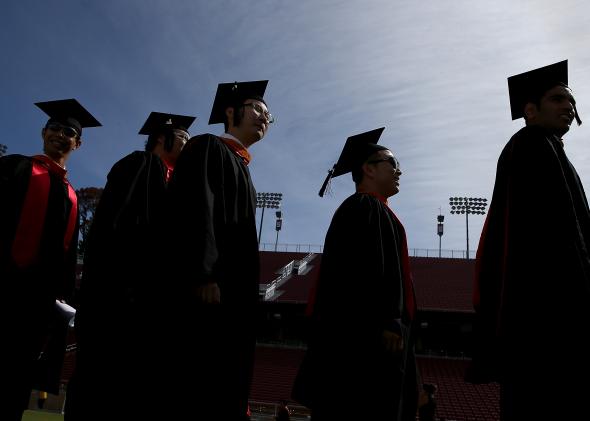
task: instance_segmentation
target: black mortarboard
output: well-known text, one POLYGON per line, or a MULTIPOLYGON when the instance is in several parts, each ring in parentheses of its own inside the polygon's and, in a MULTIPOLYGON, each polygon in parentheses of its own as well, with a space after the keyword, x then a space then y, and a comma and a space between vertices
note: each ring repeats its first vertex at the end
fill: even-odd
POLYGON ((269 80, 262 80, 260 81, 223 83, 219 84, 217 90, 212 109, 209 124, 214 124, 223 123, 225 119, 225 111, 228 107, 241 105, 247 99, 255 99, 262 100, 269 80))
POLYGON ((102 125, 75 99, 66 99, 64 100, 60 100, 34 103, 50 117, 50 121, 53 120, 65 124, 70 125, 78 130, 80 135, 84 127, 97 127, 102 125))
MULTIPOLYGON (((568 62, 566 60, 520 74, 512 76, 508 78, 508 83, 512 120, 524 117, 524 108, 526 104, 539 98, 548 90, 560 84, 568 85, 568 62)), ((581 124, 577 111, 574 106, 576 121, 581 124)))
POLYGON ((145 135, 150 135, 164 129, 175 129, 187 131, 191 124, 195 121, 196 117, 192 116, 170 114, 170 113, 151 112, 138 134, 145 135))
POLYGON ((349 137, 346 142, 339 158, 337 162, 329 172, 319 192, 319 196, 323 197, 324 193, 331 178, 340 176, 361 167, 367 160, 370 156, 379 151, 389 149, 377 144, 380 137, 385 127, 376 129, 349 137))

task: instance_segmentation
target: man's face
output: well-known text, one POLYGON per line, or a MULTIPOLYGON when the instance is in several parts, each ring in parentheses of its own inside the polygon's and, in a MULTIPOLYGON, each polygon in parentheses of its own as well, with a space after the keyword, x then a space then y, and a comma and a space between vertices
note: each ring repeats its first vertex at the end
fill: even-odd
POLYGON ((266 105, 260 101, 252 99, 247 99, 237 112, 243 113, 239 125, 235 127, 236 131, 239 135, 235 136, 247 146, 248 146, 260 140, 265 136, 272 118, 266 105))
POLYGON ((44 152, 49 156, 55 159, 68 156, 72 151, 80 146, 81 142, 76 129, 59 123, 51 122, 42 130, 42 136, 44 144, 44 152))
POLYGON ((189 133, 183 130, 174 130, 174 140, 172 148, 170 152, 170 157, 174 164, 175 163, 182 150, 189 139, 189 133))
POLYGON ((382 150, 377 153, 377 157, 368 161, 375 169, 373 174, 377 192, 384 197, 391 197, 399 192, 399 180, 402 173, 397 160, 391 151, 387 150, 382 150))
POLYGON ((572 122, 574 118, 574 108, 575 100, 570 89, 562 86, 556 86, 546 92, 540 101, 539 107, 534 106, 529 109, 533 117, 529 119, 532 123, 552 131, 557 135, 561 136, 569 131, 572 122))

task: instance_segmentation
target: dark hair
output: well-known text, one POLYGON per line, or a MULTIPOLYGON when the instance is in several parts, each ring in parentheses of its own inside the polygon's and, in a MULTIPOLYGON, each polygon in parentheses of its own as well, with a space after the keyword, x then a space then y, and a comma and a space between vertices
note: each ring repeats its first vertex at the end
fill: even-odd
POLYGON ((355 183, 355 184, 359 184, 362 181, 364 173, 363 175, 362 165, 361 167, 358 167, 352 170, 352 178, 355 183))
POLYGON ((158 139, 161 135, 165 137, 164 144, 164 150, 168 152, 172 151, 175 136, 173 130, 165 128, 149 135, 148 139, 145 145, 145 151, 149 152, 153 152, 158 143, 158 139))
POLYGON ((426 383, 424 383, 423 386, 422 385, 424 391, 429 394, 435 394, 438 388, 436 384, 426 383))
MULTIPOLYGON (((227 108, 233 108, 234 111, 233 116, 233 126, 238 126, 240 123, 243 117, 244 113, 244 109, 242 105, 238 105, 232 105, 227 108)), ((227 115, 224 115, 224 129, 227 133, 229 126, 229 121, 227 115)))

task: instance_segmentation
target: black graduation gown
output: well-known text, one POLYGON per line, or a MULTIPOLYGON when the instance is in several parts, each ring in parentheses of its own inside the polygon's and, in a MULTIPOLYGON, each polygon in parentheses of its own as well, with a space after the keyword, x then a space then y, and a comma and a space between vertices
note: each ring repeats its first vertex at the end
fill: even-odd
POLYGON ((409 319, 405 310, 402 271, 402 251, 400 228, 385 205, 372 195, 357 193, 345 200, 335 213, 326 237, 312 317, 312 332, 307 352, 295 382, 293 398, 312 408, 313 414, 324 419, 340 419, 344 417, 388 420, 415 419, 417 383, 413 345, 406 346, 405 351, 396 355, 388 353, 382 343, 382 332, 387 329, 403 334, 405 344, 411 344, 409 319), (407 415, 398 418, 402 393, 408 402, 407 415))
MULTIPOLYGON (((97 314, 100 318, 109 316, 105 310, 105 304, 120 310, 141 302, 154 292, 156 279, 153 275, 161 250, 165 247, 160 243, 163 216, 166 205, 166 166, 159 157, 149 152, 136 151, 117 162, 108 174, 106 184, 97 207, 89 234, 85 255, 83 276, 81 284, 81 307, 96 305, 97 314)), ((85 328, 82 323, 79 328, 85 328)))
POLYGON ((140 409, 153 410, 153 406, 146 406, 143 390, 162 386, 156 383, 164 362, 160 364, 155 356, 161 344, 158 339, 159 295, 162 282, 160 265, 165 247, 161 233, 162 220, 166 197, 166 167, 159 157, 149 152, 135 151, 117 162, 110 171, 89 232, 85 255, 83 275, 80 287, 79 308, 76 315, 77 363, 73 379, 68 388, 68 402, 66 410, 69 419, 85 419, 100 412, 101 408, 110 414, 115 406, 122 417, 127 412, 137 415, 140 409), (108 392, 110 405, 96 406, 96 398, 108 392))
POLYGON ((19 223, 24 200, 26 196, 32 169, 32 162, 30 157, 19 155, 8 155, 0 159, 0 195, 2 202, 0 209, 0 219, 2 226, 0 233, 0 277, 4 299, 1 307, 2 333, 5 353, 0 370, 3 377, 0 395, 0 414, 13 409, 18 412, 28 405, 28 399, 32 385, 33 367, 48 334, 48 325, 54 310, 56 298, 70 299, 75 285, 75 277, 78 228, 76 224, 67 253, 64 247, 64 238, 72 205, 69 198, 67 186, 59 176, 49 172, 50 182, 46 214, 39 247, 37 262, 25 268, 18 268, 12 259, 11 250, 19 223))
MULTIPOLYGON (((588 358, 581 345, 587 342, 587 330, 590 323, 590 256, 588 252, 590 237, 590 214, 586 197, 577 173, 565 154, 561 140, 538 127, 530 126, 522 129, 511 138, 499 158, 493 196, 477 253, 475 291, 474 297, 476 314, 475 337, 472 365, 467 375, 468 380, 478 383, 497 381, 518 385, 516 393, 524 393, 518 399, 525 402, 528 390, 544 410, 549 410, 550 403, 555 403, 555 408, 573 406, 559 398, 574 392, 563 385, 575 373, 585 380, 590 374, 588 358)), ((587 386, 575 392, 581 396, 590 390, 587 386)))
POLYGON ((174 376, 179 389, 175 395, 179 398, 178 409, 186 414, 192 414, 195 408, 206 419, 238 419, 245 416, 252 374, 255 344, 255 314, 258 298, 259 260, 255 218, 256 204, 256 193, 246 164, 218 136, 204 134, 193 138, 187 143, 178 160, 169 187, 172 214, 169 219, 173 222, 172 230, 171 255, 174 259, 175 278, 170 285, 177 345, 175 359, 177 371, 174 376), (195 288, 211 281, 217 282, 221 292, 221 305, 203 305, 196 299, 195 288))

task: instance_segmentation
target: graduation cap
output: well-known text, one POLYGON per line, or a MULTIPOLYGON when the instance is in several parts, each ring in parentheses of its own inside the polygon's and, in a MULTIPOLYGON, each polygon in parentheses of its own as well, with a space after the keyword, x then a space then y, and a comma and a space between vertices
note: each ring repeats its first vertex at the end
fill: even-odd
POLYGON ((217 90, 208 124, 216 124, 225 122, 225 110, 231 106, 239 106, 247 99, 255 99, 263 101, 263 97, 269 80, 262 80, 259 81, 224 83, 219 84, 217 90))
POLYGON ((194 116, 178 115, 167 113, 151 112, 141 129, 140 128, 139 134, 144 135, 150 135, 167 129, 188 131, 188 129, 196 119, 194 116))
MULTIPOLYGON (((565 60, 556 63, 513 76, 508 78, 508 83, 512 120, 524 117, 524 108, 526 104, 539 98, 550 89, 561 84, 568 85, 568 62, 565 60)), ((581 122, 574 104, 574 111, 576 120, 579 126, 581 122)))
POLYGON ((378 141, 385 127, 382 127, 347 138, 345 145, 337 162, 329 172, 319 192, 319 196, 323 197, 326 189, 331 178, 336 177, 351 172, 356 169, 361 167, 367 160, 370 156, 379 151, 384 150, 388 150, 388 148, 377 144, 378 141))
POLYGON ((83 127, 98 127, 102 125, 75 99, 63 99, 65 100, 60 100, 34 103, 51 118, 49 121, 54 121, 74 127, 81 134, 83 127))

